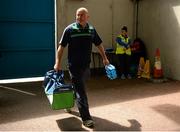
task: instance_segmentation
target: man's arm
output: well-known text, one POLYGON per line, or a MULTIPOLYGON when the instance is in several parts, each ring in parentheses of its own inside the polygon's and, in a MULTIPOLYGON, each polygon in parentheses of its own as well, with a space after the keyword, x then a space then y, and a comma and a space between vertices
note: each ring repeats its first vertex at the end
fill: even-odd
POLYGON ((104 50, 104 48, 102 44, 98 45, 97 47, 101 56, 103 60, 103 64, 106 65, 110 64, 109 63, 109 60, 108 60, 104 50))
POLYGON ((63 55, 64 47, 60 45, 59 45, 56 55, 55 65, 54 66, 54 70, 59 71, 57 70, 61 70, 61 60, 63 55))

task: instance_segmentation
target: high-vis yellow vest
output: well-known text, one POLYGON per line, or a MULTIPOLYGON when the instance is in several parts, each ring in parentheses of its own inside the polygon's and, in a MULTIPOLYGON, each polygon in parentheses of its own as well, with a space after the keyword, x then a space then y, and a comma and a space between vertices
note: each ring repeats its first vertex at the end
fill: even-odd
MULTIPOLYGON (((129 48, 125 49, 127 48, 123 46, 116 42, 116 54, 122 54, 126 53, 127 55, 131 55, 131 50, 129 45, 129 48)), ((128 44, 130 40, 130 38, 128 37, 126 38, 121 35, 119 35, 118 38, 120 38, 122 42, 128 45, 128 44)))

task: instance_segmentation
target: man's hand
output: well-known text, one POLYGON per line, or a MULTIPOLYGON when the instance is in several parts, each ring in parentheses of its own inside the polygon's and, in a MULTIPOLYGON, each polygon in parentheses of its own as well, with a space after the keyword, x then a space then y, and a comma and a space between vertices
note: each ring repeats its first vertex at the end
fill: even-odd
POLYGON ((104 59, 103 62, 104 66, 109 65, 110 64, 108 59, 104 59))
POLYGON ((61 69, 61 65, 59 64, 55 64, 54 67, 55 72, 56 71, 60 71, 61 69))

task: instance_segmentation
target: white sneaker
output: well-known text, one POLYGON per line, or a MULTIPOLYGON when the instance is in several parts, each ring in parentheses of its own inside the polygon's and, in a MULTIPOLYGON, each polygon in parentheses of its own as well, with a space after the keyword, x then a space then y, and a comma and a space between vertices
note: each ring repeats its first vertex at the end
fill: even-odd
POLYGON ((87 121, 83 121, 83 125, 86 127, 93 127, 94 125, 94 121, 92 120, 85 120, 87 121))
POLYGON ((124 80, 125 79, 126 79, 125 75, 123 73, 120 78, 124 80))
POLYGON ((129 73, 127 76, 128 79, 132 79, 131 75, 129 73))

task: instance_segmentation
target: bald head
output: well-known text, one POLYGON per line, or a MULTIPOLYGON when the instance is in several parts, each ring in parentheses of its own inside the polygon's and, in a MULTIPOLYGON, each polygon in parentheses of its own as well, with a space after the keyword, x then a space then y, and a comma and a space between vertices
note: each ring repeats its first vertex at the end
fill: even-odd
POLYGON ((77 9, 76 13, 80 11, 82 11, 86 13, 87 14, 88 14, 88 10, 86 8, 82 7, 81 7, 77 9))
POLYGON ((76 12, 76 21, 82 25, 84 27, 88 21, 89 16, 88 11, 86 8, 82 7, 80 8, 78 8, 76 12))

